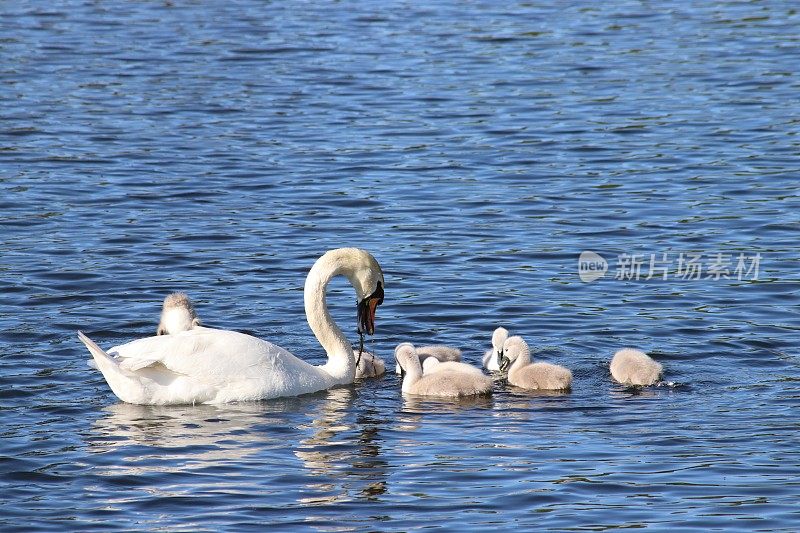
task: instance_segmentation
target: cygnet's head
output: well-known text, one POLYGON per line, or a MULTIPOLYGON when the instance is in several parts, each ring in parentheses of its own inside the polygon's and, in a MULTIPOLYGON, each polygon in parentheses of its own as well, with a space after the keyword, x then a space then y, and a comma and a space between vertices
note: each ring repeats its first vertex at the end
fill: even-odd
POLYGON ((408 369, 415 364, 419 366, 419 360, 415 348, 411 343, 405 342, 398 345, 395 349, 395 357, 401 369, 401 378, 403 378, 408 369))
POLYGON ((422 362, 422 366, 423 374, 431 371, 433 368, 441 363, 436 357, 430 356, 425 358, 422 362))
POLYGON ((506 371, 514 361, 524 354, 529 358, 530 354, 529 347, 522 337, 518 336, 513 336, 506 339, 503 345, 503 348, 499 363, 501 371, 506 371))
POLYGON ((188 295, 182 292, 176 292, 169 295, 164 299, 160 323, 157 332, 158 335, 173 334, 188 330, 195 326, 200 324, 200 320, 188 295))
POLYGON ((502 352, 504 344, 508 337, 508 330, 502 327, 499 327, 494 330, 492 337, 492 345, 499 358, 502 352))
POLYGON ((163 303, 163 309, 166 310, 177 308, 182 308, 194 312, 193 304, 187 294, 183 292, 175 292, 166 296, 163 303))

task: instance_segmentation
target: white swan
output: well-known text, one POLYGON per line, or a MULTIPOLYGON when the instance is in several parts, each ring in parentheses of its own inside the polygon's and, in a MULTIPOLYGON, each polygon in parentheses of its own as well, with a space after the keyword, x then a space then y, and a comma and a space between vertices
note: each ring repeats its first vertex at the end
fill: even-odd
POLYGON ((173 334, 189 330, 196 326, 200 325, 200 320, 190 299, 185 293, 181 292, 170 293, 164 300, 162 311, 159 325, 157 329, 157 335, 173 334))
MULTIPOLYGON (((492 380, 480 372, 476 373, 450 369, 423 374, 420 359, 413 346, 409 343, 402 343, 395 348, 395 356, 403 371, 402 376, 402 394, 444 397, 460 397, 492 394, 492 380)), ((433 363, 432 370, 449 363, 433 363)))
POLYGON ((522 388, 536 390, 566 390, 571 388, 572 374, 570 370, 561 366, 543 362, 531 363, 530 351, 526 342, 520 336, 512 336, 505 341, 500 366, 501 371, 508 369, 508 382, 512 385, 522 388))
POLYGON ((325 290, 331 279, 339 275, 346 276, 355 289, 358 301, 357 310, 359 332, 373 334, 376 307, 383 301, 384 278, 380 266, 368 252, 353 248, 330 250, 315 262, 306 279, 304 295, 306 316, 311 329, 329 357, 327 363, 320 366, 312 366, 279 346, 236 331, 197 327, 177 334, 144 338, 110 349, 108 354, 82 333, 77 333, 91 353, 113 392, 124 402, 139 404, 213 404, 294 396, 353 382, 356 363, 351 345, 329 315, 325 300, 325 290))
MULTIPOLYGON (((415 348, 417 354, 420 360, 420 363, 424 365, 425 361, 432 358, 440 362, 456 362, 461 361, 462 354, 460 349, 444 345, 427 345, 415 348)), ((398 362, 395 369, 397 374, 401 374, 401 368, 398 362)))
POLYGON ((503 347, 504 343, 508 337, 508 330, 502 327, 499 327, 494 330, 492 337, 492 349, 486 351, 483 357, 483 367, 490 371, 500 371, 500 365, 499 361, 503 351, 503 347))
POLYGON ((662 374, 663 370, 662 365, 655 361, 649 356, 640 350, 625 348, 615 353, 610 363, 610 369, 613 379, 621 384, 641 386, 649 386, 658 382, 662 374))

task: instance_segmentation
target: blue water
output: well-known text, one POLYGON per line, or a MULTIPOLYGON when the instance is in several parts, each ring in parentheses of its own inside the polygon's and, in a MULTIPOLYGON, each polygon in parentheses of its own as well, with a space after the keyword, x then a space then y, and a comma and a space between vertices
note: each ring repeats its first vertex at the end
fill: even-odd
MULTIPOLYGON (((22 0, 0 6, 0 520, 2 530, 377 530, 593 530, 646 527, 656 530, 796 530, 800 528, 800 333, 798 245, 800 234, 800 76, 798 68, 800 14, 794 2, 449 2, 184 2, 39 2, 22 0), (304 320, 302 289, 306 271, 321 252, 340 246, 361 246, 376 255, 387 277, 373 348, 388 361, 398 341, 452 343, 477 364, 497 324, 526 337, 538 357, 573 369, 573 392, 543 396, 496 384, 492 399, 452 402, 403 399, 395 374, 310 396, 249 404, 158 408, 122 404, 113 395, 74 334, 79 327, 105 347, 155 333, 161 300, 172 289, 190 293, 205 323, 266 337, 316 364, 325 358, 304 320), (612 383, 607 361, 622 346, 640 347, 665 365, 667 383, 641 391, 612 383), (607 274, 585 283, 578 276, 578 255, 588 249, 607 259, 607 274), (703 279, 681 279, 679 254, 700 254, 703 279), (646 261, 640 279, 622 279, 625 253, 646 261), (736 260, 759 255, 759 274, 735 275, 736 260), (650 258, 667 255, 667 276, 646 276, 650 258), (728 278, 705 277, 720 252, 728 278)), ((352 292, 339 280, 328 293, 334 315, 350 335, 355 327, 352 292)))

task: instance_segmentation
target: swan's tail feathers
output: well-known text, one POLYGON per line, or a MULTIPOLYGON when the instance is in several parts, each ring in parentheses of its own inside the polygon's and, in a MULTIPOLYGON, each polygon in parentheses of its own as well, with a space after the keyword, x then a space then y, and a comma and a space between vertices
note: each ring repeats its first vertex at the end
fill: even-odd
POLYGON ((130 403, 137 403, 135 396, 130 393, 135 389, 131 374, 127 373, 120 365, 118 361, 112 357, 87 336, 78 330, 78 336, 88 349, 92 355, 96 366, 100 371, 114 393, 121 399, 130 403))
POLYGON ((77 332, 79 338, 89 350, 93 357, 96 365, 101 371, 109 364, 117 366, 116 361, 87 336, 80 331, 77 332))
POLYGON ((88 337, 80 331, 78 331, 79 338, 87 347, 93 356, 94 360, 86 361, 90 367, 98 368, 105 374, 106 368, 111 369, 111 367, 104 367, 101 361, 105 361, 108 364, 113 365, 113 369, 120 373, 133 372, 148 367, 156 365, 160 361, 153 359, 125 359, 119 360, 114 358, 102 349, 88 337))

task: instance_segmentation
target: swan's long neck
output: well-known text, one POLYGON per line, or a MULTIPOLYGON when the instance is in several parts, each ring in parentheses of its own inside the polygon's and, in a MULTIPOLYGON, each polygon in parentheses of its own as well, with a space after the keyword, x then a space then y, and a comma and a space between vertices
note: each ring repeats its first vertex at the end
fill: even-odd
POLYGON ((331 279, 341 274, 348 275, 351 269, 345 258, 334 254, 326 254, 317 261, 309 272, 305 284, 304 295, 305 311, 310 328, 328 355, 328 362, 320 367, 338 383, 351 383, 355 378, 356 363, 352 348, 349 342, 342 332, 335 323, 328 310, 325 295, 327 286, 331 279))

